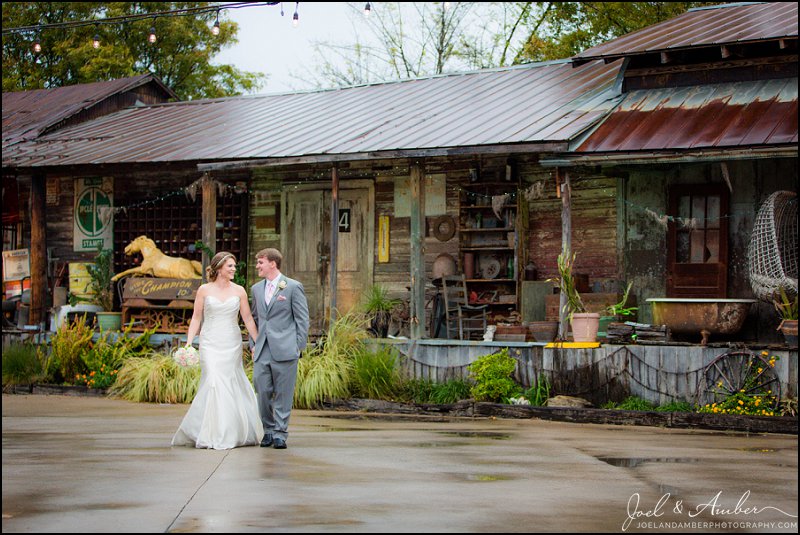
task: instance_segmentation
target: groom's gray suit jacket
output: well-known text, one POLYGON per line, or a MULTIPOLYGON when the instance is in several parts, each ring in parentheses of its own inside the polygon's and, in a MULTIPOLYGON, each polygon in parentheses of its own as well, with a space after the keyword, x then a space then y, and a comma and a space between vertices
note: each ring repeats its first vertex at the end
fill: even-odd
POLYGON ((309 314, 307 301, 302 283, 281 274, 276 283, 280 286, 281 281, 286 281, 285 288, 276 288, 268 306, 265 300, 266 279, 262 279, 251 288, 254 305, 252 309, 259 333, 253 348, 253 357, 256 361, 262 358, 277 362, 297 360, 307 344, 309 325, 309 314))

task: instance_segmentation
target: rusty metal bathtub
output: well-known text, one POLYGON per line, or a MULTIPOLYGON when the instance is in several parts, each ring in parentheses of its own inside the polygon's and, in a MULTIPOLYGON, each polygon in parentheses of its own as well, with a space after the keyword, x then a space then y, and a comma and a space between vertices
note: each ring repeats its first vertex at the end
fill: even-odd
POLYGON ((710 334, 735 334, 740 330, 747 316, 750 306, 757 301, 753 299, 690 298, 650 298, 646 300, 651 304, 654 324, 667 325, 671 332, 678 334, 699 334, 703 337, 701 343, 705 345, 710 334))

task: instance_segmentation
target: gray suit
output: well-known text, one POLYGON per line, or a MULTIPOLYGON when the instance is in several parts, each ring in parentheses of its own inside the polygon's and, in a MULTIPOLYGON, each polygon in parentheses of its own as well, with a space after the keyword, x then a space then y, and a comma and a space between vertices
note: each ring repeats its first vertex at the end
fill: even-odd
POLYGON ((268 306, 265 297, 266 279, 262 280, 252 286, 252 304, 253 316, 259 331, 258 337, 252 345, 254 362, 253 377, 261 417, 265 433, 272 433, 273 437, 286 439, 296 380, 298 360, 302 351, 306 347, 309 327, 309 315, 307 301, 302 283, 281 275, 276 280, 277 287, 268 306), (282 280, 286 282, 285 288, 280 288, 282 280))

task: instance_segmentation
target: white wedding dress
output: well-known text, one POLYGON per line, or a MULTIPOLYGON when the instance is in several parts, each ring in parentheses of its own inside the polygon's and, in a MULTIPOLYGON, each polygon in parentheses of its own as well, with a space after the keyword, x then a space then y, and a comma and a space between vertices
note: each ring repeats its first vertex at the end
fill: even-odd
POLYGON ((187 445, 199 448, 226 449, 249 445, 258 445, 263 435, 263 429, 259 414, 255 392, 244 371, 242 360, 242 338, 238 322, 239 308, 239 298, 235 296, 223 301, 213 296, 206 296, 204 306, 204 317, 200 337, 200 354, 201 377, 198 391, 187 413, 172 440, 172 445, 187 445))

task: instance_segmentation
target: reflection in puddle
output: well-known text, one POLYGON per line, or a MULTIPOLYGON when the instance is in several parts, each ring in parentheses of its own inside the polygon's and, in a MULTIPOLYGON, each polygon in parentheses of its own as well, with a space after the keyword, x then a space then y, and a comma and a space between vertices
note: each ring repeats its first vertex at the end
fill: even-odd
POLYGON ((471 438, 489 438, 497 440, 502 440, 511 438, 510 434, 494 432, 470 431, 439 431, 440 434, 471 438))
POLYGON ((455 473, 450 475, 455 479, 467 481, 485 482, 496 481, 506 481, 515 479, 514 477, 506 475, 498 474, 455 473))
POLYGON ((693 463, 700 462, 700 459, 690 458, 626 458, 604 457, 598 457, 598 459, 611 465, 621 467, 634 468, 642 464, 649 462, 672 463, 693 463))
POLYGON ((739 451, 757 452, 762 453, 770 453, 778 451, 777 449, 752 447, 750 448, 738 448, 739 451))
POLYGON ((454 447, 462 447, 468 444, 461 442, 449 441, 443 441, 441 442, 417 442, 413 444, 414 447, 429 448, 440 448, 445 447, 449 448, 454 447))

